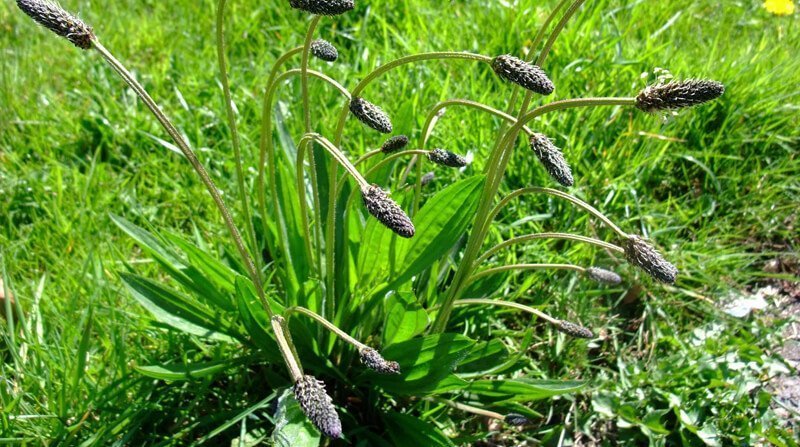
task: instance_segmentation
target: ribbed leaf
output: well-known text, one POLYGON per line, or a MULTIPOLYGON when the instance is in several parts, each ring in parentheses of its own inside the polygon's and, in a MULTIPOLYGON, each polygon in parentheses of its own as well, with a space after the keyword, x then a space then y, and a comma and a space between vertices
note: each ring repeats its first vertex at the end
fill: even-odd
POLYGON ((211 376, 232 367, 237 366, 240 362, 233 362, 229 360, 222 361, 190 364, 189 365, 181 364, 158 365, 142 366, 134 366, 134 369, 145 376, 161 380, 172 381, 188 380, 201 378, 211 376))
POLYGON ((450 334, 446 333, 426 336, 394 344, 383 349, 382 354, 388 360, 397 361, 400 365, 402 373, 397 376, 381 376, 370 374, 369 379, 390 392, 404 395, 431 394, 439 392, 438 386, 469 353, 475 342, 470 338, 457 334, 450 334))
POLYGON ((228 342, 234 341, 231 335, 236 336, 240 335, 226 333, 228 324, 219 317, 203 309, 190 299, 151 280, 122 272, 121 278, 134 298, 144 307, 159 321, 184 332, 195 335, 228 342))
POLYGON ((477 394, 490 399, 505 400, 517 402, 527 402, 539 400, 562 394, 574 393, 580 390, 585 386, 585 382, 574 381, 541 380, 527 379, 496 380, 478 380, 471 383, 467 389, 468 392, 477 394))
POLYGON ((475 176, 460 181, 453 184, 438 193, 426 203, 414 220, 417 231, 415 236, 403 244, 404 250, 398 245, 398 253, 404 253, 402 262, 398 264, 403 267, 396 275, 390 286, 391 289, 410 279, 427 268, 435 261, 447 253, 465 233, 477 211, 478 203, 484 182, 484 176, 475 176))
POLYGON ((453 442, 436 427, 425 422, 416 417, 410 415, 390 411, 383 414, 383 419, 386 424, 389 435, 397 446, 442 447, 454 447, 453 442))
POLYGON ((319 446, 321 440, 321 436, 317 430, 302 411, 290 388, 285 390, 279 398, 277 410, 275 417, 275 428, 272 435, 272 441, 276 447, 315 447, 319 446))

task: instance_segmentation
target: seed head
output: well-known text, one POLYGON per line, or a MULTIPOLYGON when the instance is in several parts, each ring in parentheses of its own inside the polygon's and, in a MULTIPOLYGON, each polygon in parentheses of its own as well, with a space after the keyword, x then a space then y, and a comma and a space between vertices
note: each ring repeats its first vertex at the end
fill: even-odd
POLYGON ((520 414, 514 413, 510 413, 505 416, 504 421, 508 424, 514 426, 521 426, 529 424, 530 422, 528 418, 520 414))
POLYGON ((586 269, 587 276, 593 280, 601 283, 612 284, 616 285, 622 283, 622 278, 617 274, 615 272, 600 268, 595 267, 591 267, 586 269))
POLYGON ((335 62, 338 58, 338 52, 335 46, 334 46, 329 42, 323 39, 317 39, 311 42, 310 49, 310 53, 314 56, 321 60, 329 62, 335 62))
POLYGON ((464 167, 468 164, 465 158, 452 152, 437 148, 432 150, 428 153, 428 157, 431 162, 444 166, 458 168, 464 167))
POLYGON ((291 7, 300 10, 317 15, 334 16, 342 14, 351 10, 354 8, 354 0, 289 0, 291 7))
POLYGON ((528 90, 544 95, 549 95, 553 92, 555 87, 544 71, 538 66, 529 63, 510 55, 503 55, 493 58, 491 65, 493 70, 500 78, 519 85, 528 90))
POLYGON ((369 127, 383 133, 392 133, 392 124, 388 115, 379 107, 371 103, 360 97, 353 97, 350 103, 350 111, 363 123, 369 127))
POLYGON ((579 325, 565 320, 559 320, 557 328, 560 332, 564 333, 573 337, 580 338, 590 339, 594 338, 593 332, 589 329, 585 327, 579 325))
POLYGON ((565 159, 560 149, 554 145, 548 137, 539 133, 534 133, 530 139, 530 144, 532 149, 546 169, 552 178, 562 185, 568 187, 574 185, 574 179, 569 164, 565 159))
POLYGON ((677 277, 678 271, 676 267, 664 259, 662 255, 650 244, 644 239, 635 235, 630 235, 622 244, 624 249, 626 258, 632 264, 646 271, 650 276, 659 281, 670 284, 674 283, 677 277))
POLYGON ((718 82, 709 80, 687 80, 685 81, 671 82, 664 84, 649 86, 642 90, 636 98, 636 107, 646 112, 652 113, 658 111, 684 108, 704 103, 720 97, 725 91, 724 85, 718 82))
POLYGON ((17 5, 20 9, 37 22, 60 36, 65 38, 78 47, 85 50, 92 48, 92 43, 95 37, 91 28, 75 16, 67 12, 55 3, 49 0, 17 0, 17 5))
POLYGON ((385 154, 389 154, 400 151, 406 147, 409 143, 409 138, 404 135, 398 135, 390 138, 385 141, 380 150, 385 154))
POLYGON ((422 187, 432 182, 435 178, 435 172, 431 171, 423 175, 423 176, 420 181, 422 187))
POLYGON ((372 185, 365 189, 362 189, 362 195, 363 201, 368 211, 376 218, 387 227, 402 237, 409 238, 414 237, 415 229, 410 219, 405 213, 394 201, 390 199, 382 189, 376 185, 372 185))
POLYGON ((305 375, 294 384, 294 394, 302 410, 315 426, 325 435, 331 438, 340 438, 342 435, 342 429, 341 422, 339 418, 330 396, 326 393, 324 383, 309 375, 305 375))
POLYGON ((360 351, 360 356, 362 363, 371 369, 381 374, 400 374, 400 367, 398 363, 394 361, 388 361, 383 358, 377 350, 369 348, 365 348, 360 351))

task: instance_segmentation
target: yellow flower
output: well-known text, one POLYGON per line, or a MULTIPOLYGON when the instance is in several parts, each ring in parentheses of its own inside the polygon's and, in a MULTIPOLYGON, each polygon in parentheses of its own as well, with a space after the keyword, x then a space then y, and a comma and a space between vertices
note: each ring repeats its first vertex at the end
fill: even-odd
POLYGON ((795 6, 793 0, 765 0, 763 6, 767 11, 773 14, 778 15, 792 15, 795 11, 795 6))

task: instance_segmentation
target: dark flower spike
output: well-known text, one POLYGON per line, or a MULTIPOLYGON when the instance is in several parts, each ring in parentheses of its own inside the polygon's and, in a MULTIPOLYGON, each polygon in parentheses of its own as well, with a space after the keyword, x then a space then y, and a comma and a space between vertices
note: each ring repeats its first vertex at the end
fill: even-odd
POLYGON ((725 91, 724 85, 718 82, 709 80, 687 80, 658 85, 649 86, 642 90, 636 98, 636 107, 646 112, 652 113, 658 111, 684 108, 704 103, 720 97, 725 91))
POLYGON ((467 163, 465 158, 452 152, 437 148, 432 150, 428 154, 428 159, 432 162, 444 166, 456 168, 466 167, 467 163))
POLYGON ((559 331, 568 335, 579 338, 591 339, 595 337, 591 330, 587 328, 571 322, 563 320, 559 320, 556 326, 559 331))
POLYGON ((601 283, 612 284, 616 285, 621 283, 622 279, 619 275, 614 272, 604 269, 595 267, 591 267, 586 269, 587 276, 593 280, 601 283))
POLYGON ((421 185, 423 186, 427 185, 432 182, 435 178, 435 172, 431 171, 423 175, 423 176, 420 181, 421 185))
POLYGON ((390 138, 385 141, 380 150, 385 154, 389 154, 400 151, 406 147, 409 143, 409 138, 404 135, 398 135, 390 138))
POLYGON ((362 195, 363 201, 368 211, 376 218, 387 227, 399 235, 406 238, 410 238, 415 234, 415 229, 410 219, 406 214, 394 201, 390 199, 382 189, 376 185, 372 185, 362 190, 362 195))
POLYGON ((514 426, 523 426, 529 424, 530 420, 526 417, 520 414, 514 413, 508 413, 504 418, 505 423, 514 426))
POLYGON ((534 133, 530 138, 530 144, 532 149, 552 178, 562 185, 568 187, 574 185, 574 179, 569 164, 565 159, 560 149, 554 145, 548 137, 540 133, 534 133))
POLYGON ((503 55, 493 58, 491 65, 493 70, 500 78, 519 85, 528 90, 544 95, 550 95, 554 90, 554 85, 543 70, 538 66, 529 63, 510 55, 503 55))
POLYGON ((79 48, 86 50, 92 48, 92 43, 95 37, 91 28, 75 16, 67 12, 55 3, 48 0, 17 0, 17 5, 20 9, 37 22, 60 36, 65 38, 79 48))
POLYGON ((335 62, 338 58, 338 52, 335 46, 334 46, 329 42, 323 39, 317 39, 312 42, 310 46, 310 50, 311 54, 321 60, 329 62, 335 62))
POLYGON ((677 277, 678 271, 676 267, 664 259, 662 255, 650 244, 644 239, 635 235, 629 235, 622 245, 627 259, 630 263, 646 271, 650 276, 659 281, 670 284, 674 283, 677 277))
POLYGON ((369 368, 381 374, 385 374, 389 375, 400 374, 400 367, 398 363, 394 361, 388 361, 383 358, 377 350, 370 348, 365 348, 360 351, 360 357, 363 364, 369 368))
POLYGON ((353 97, 349 107, 351 112, 363 123, 369 127, 383 133, 392 133, 392 124, 388 115, 379 107, 371 103, 360 97, 353 97))
POLYGON ((354 0, 290 0, 291 7, 300 10, 313 14, 318 15, 333 16, 342 14, 351 10, 354 8, 354 0))
POLYGON ((342 438, 342 425, 331 398, 327 393, 323 382, 310 375, 304 375, 294 385, 294 394, 302 410, 313 424, 326 436, 332 438, 342 438))

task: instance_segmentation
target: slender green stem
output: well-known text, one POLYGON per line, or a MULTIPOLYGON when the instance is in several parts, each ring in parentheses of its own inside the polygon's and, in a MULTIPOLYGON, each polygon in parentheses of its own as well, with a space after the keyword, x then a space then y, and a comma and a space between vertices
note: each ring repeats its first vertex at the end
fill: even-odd
POLYGON ((550 35, 544 47, 537 60, 536 65, 541 66, 543 65, 551 50, 555 42, 567 24, 586 0, 575 0, 570 6, 562 18, 557 24, 555 29, 550 35))
MULTIPOLYGON (((271 111, 273 96, 275 91, 276 79, 281 68, 290 58, 302 51, 302 47, 297 47, 280 56, 275 62, 270 72, 262 102, 258 173, 257 178, 257 195, 262 221, 262 230, 264 235, 269 234, 268 216, 266 196, 265 177, 265 170, 269 170, 269 180, 270 196, 273 206, 272 210, 275 214, 275 222, 279 236, 276 241, 284 257, 283 261, 287 267, 293 264, 293 255, 286 245, 289 239, 287 226, 279 202, 277 190, 274 144, 272 130, 272 115, 271 111)), ((271 241, 268 246, 273 253, 276 247, 271 241)), ((288 268, 279 270, 288 272, 288 268)), ((267 238, 268 242, 273 239, 267 238)))
POLYGON ((581 273, 585 273, 586 269, 577 265, 567 264, 511 264, 489 269, 477 273, 471 276, 466 282, 466 284, 470 284, 481 278, 503 272, 517 270, 569 270, 581 273))
MULTIPOLYGON (((429 111, 424 124, 420 139, 420 148, 426 148, 429 138, 438 122, 443 110, 451 106, 461 106, 476 109, 500 118, 512 124, 516 123, 516 118, 495 108, 479 102, 463 99, 450 99, 437 104, 429 111)), ((401 183, 405 182, 411 170, 416 163, 418 157, 413 157, 403 175, 401 183)), ((522 128, 528 135, 532 135, 533 131, 526 126, 522 128)), ((417 181, 419 182, 421 176, 417 175, 417 181)))
MULTIPOLYGON (((307 141, 314 141, 320 144, 333 158, 337 163, 341 166, 358 182, 361 189, 368 189, 370 185, 364 177, 355 167, 338 147, 337 147, 326 138, 316 133, 311 133, 303 136, 300 143, 307 141)), ((302 160, 299 153, 298 156, 298 165, 302 164, 302 160)))
POLYGON ((498 420, 504 421, 506 417, 501 414, 496 412, 487 410, 442 398, 434 397, 429 397, 424 399, 430 402, 443 404, 455 409, 469 413, 487 417, 498 420))
POLYGON ((552 324, 556 325, 560 324, 560 320, 554 318, 532 307, 518 303, 500 300, 482 299, 463 299, 455 301, 454 306, 479 305, 483 305, 507 307, 523 311, 534 315, 552 324))
MULTIPOLYGON (((361 81, 357 85, 352 91, 353 96, 359 96, 370 83, 382 75, 402 65, 425 61, 434 60, 457 59, 475 61, 491 64, 492 58, 484 55, 464 52, 431 52, 407 56, 397 59, 377 68, 370 73, 361 81)), ((347 116, 349 112, 349 105, 345 104, 342 109, 339 118, 335 135, 334 144, 340 144, 347 116)))
MULTIPOLYGON (((287 265, 291 265, 293 255, 285 244, 288 239, 288 231, 282 220, 281 210, 278 204, 277 187, 275 171, 275 159, 274 144, 271 133, 272 126, 271 115, 269 111, 276 95, 277 90, 285 80, 291 77, 301 75, 302 69, 293 69, 276 76, 270 76, 271 81, 264 96, 263 111, 261 149, 258 185, 260 206, 262 210, 262 215, 267 216, 264 181, 264 161, 267 159, 271 198, 275 212, 279 213, 277 223, 283 237, 279 242, 282 246, 282 250, 287 261, 287 265)), ((312 70, 307 70, 307 75, 320 79, 337 89, 345 97, 350 98, 350 92, 339 83, 325 74, 312 70)), ((298 47, 283 55, 276 63, 276 67, 280 66, 290 57, 302 51, 302 47, 298 47)), ((300 200, 301 214, 306 224, 307 216, 306 204, 305 200, 300 200)), ((311 242, 310 238, 305 238, 307 256, 314 251, 310 247, 311 242)), ((304 189, 302 181, 298 181, 298 193, 304 195, 304 189)), ((265 219, 265 234, 267 229, 265 219)), ((305 224, 303 228, 309 228, 305 224)), ((297 149, 302 152, 302 148, 297 149)))
POLYGON ((286 320, 280 316, 273 316, 271 319, 271 325, 276 336, 278 346, 292 378, 293 382, 297 382, 302 378, 304 374, 295 349, 290 337, 290 334, 286 325, 286 320))
POLYGON ((302 57, 301 68, 302 72, 301 77, 302 95, 304 115, 305 132, 308 133, 312 132, 311 123, 310 102, 308 90, 308 65, 310 53, 310 47, 314 34, 316 28, 322 18, 323 17, 318 15, 313 17, 310 24, 306 35, 302 53, 302 57))
POLYGON ((284 314, 288 317, 294 312, 302 314, 315 320, 333 333, 335 334, 345 341, 356 347, 360 351, 369 347, 354 338, 320 315, 306 308, 298 306, 294 306, 286 309, 284 314))
POLYGON ((222 216, 224 222, 244 263, 250 277, 253 282, 263 306, 270 317, 274 315, 266 299, 260 275, 256 268, 254 263, 245 246, 241 236, 233 220, 229 210, 225 204, 215 184, 204 167, 183 137, 153 99, 126 68, 104 47, 98 41, 94 41, 94 47, 110 65, 135 92, 150 110, 184 155, 200 178, 222 216))
POLYGON ((606 216, 602 213, 587 203, 570 194, 555 189, 539 187, 529 187, 513 191, 501 200, 490 213, 488 217, 488 221, 493 221, 502 209, 507 206, 510 201, 524 194, 544 194, 564 199, 595 216, 599 219, 607 226, 617 233, 621 238, 628 238, 628 234, 623 231, 606 216))
POLYGON ((491 248, 473 262, 473 268, 476 268, 496 253, 510 246, 534 240, 542 239, 555 240, 569 240, 571 241, 585 243, 624 254, 624 249, 616 245, 597 239, 584 236, 567 233, 537 233, 533 234, 529 234, 509 239, 498 244, 491 248))
MULTIPOLYGON (((368 169, 363 175, 366 180, 371 175, 390 163, 395 160, 410 155, 427 155, 430 151, 420 150, 407 150, 395 153, 389 155, 368 169)), ((344 176, 338 180, 337 187, 336 186, 337 195, 340 194, 344 186, 345 176, 344 176)), ((362 158, 371 158, 367 156, 371 154, 376 155, 375 151, 371 151, 363 157, 353 164, 357 165, 359 161, 363 162, 362 158)), ((380 149, 376 151, 380 154, 380 149)))
POLYGON ((495 196, 498 190, 514 147, 513 143, 524 126, 533 119, 544 114, 560 110, 579 107, 589 107, 605 105, 635 105, 635 98, 580 98, 553 102, 539 107, 529 112, 521 114, 514 125, 506 132, 500 144, 490 157, 490 161, 487 165, 487 177, 472 232, 466 247, 464 256, 449 289, 431 330, 435 333, 444 332, 452 308, 452 304, 459 296, 463 292, 464 282, 470 275, 475 265, 474 261, 478 254, 491 222, 488 218, 491 211, 495 196), (493 160, 499 160, 496 164, 493 160))
POLYGON ((258 264, 260 259, 258 245, 255 235, 254 225, 250 210, 247 190, 245 186, 244 173, 240 139, 237 127, 225 57, 226 48, 224 30, 224 20, 226 0, 219 0, 216 15, 216 39, 218 62, 227 118, 230 130, 235 161, 238 191, 244 218, 246 223, 245 228, 250 244, 253 256, 258 264))

